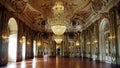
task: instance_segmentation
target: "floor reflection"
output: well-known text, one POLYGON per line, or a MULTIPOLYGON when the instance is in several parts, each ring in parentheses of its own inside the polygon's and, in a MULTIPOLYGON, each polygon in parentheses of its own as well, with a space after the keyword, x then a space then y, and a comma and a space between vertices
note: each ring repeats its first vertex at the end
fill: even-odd
POLYGON ((8 65, 4 67, 0 67, 1 68, 112 68, 110 64, 96 62, 94 61, 90 61, 89 59, 75 58, 64 58, 60 57, 62 58, 57 57, 55 58, 50 58, 47 56, 42 57, 44 58, 35 58, 31 60, 21 61, 23 62, 12 63, 12 62, 8 64, 8 65))
POLYGON ((34 58, 32 62, 32 68, 36 68, 36 62, 37 64, 36 59, 37 58, 34 58))
POLYGON ((16 68, 16 63, 9 63, 7 66, 7 68, 16 68))
POLYGON ((21 63, 21 68, 26 68, 26 63, 27 62, 23 61, 21 63))

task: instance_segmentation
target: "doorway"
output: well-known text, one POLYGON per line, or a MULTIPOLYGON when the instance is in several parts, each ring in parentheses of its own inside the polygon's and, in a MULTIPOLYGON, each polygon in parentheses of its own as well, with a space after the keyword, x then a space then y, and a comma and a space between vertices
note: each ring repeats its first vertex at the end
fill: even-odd
POLYGON ((109 42, 108 38, 109 40, 110 27, 109 20, 106 18, 105 18, 101 21, 99 29, 100 32, 99 37, 99 44, 100 50, 99 48, 100 52, 100 60, 104 62, 111 63, 111 57, 109 53, 110 49, 109 46, 109 42))

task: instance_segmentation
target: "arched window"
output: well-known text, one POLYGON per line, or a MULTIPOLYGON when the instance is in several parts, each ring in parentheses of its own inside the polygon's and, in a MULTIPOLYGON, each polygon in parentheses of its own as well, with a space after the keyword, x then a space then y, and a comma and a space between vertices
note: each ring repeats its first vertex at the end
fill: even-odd
POLYGON ((8 26, 10 31, 9 39, 8 48, 8 61, 14 61, 15 62, 16 61, 17 51, 17 38, 18 28, 16 20, 12 17, 11 17, 8 22, 8 26))

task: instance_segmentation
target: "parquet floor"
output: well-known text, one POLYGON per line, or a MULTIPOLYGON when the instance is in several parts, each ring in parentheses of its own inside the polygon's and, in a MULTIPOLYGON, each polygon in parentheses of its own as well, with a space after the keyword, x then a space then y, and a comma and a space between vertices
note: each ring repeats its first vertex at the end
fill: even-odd
POLYGON ((112 68, 111 65, 111 64, 102 63, 93 61, 88 60, 90 59, 75 58, 58 58, 60 57, 52 58, 45 57, 43 58, 35 58, 33 59, 20 62, 15 62, 17 63, 14 62, 8 63, 8 65, 4 67, 0 67, 1 68, 112 68))

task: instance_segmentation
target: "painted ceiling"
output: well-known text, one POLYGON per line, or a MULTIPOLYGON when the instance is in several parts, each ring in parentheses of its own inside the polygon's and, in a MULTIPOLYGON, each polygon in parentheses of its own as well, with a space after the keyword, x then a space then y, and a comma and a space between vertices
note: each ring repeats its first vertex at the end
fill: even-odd
MULTIPOLYGON (((2 4, 10 10, 8 11, 10 11, 14 12, 14 15, 20 19, 25 22, 25 24, 32 28, 34 30, 44 32, 51 32, 51 29, 49 25, 48 27, 47 19, 51 16, 52 12, 52 10, 51 10, 57 0, 8 0, 8 2, 6 2, 2 0, 0 2, 2 4)), ((84 27, 88 27, 86 25, 89 19, 90 18, 96 14, 97 14, 105 8, 103 7, 106 7, 109 2, 113 0, 61 0, 61 2, 62 2, 65 9, 65 12, 64 12, 66 16, 70 21, 69 25, 66 31, 70 32, 75 31, 75 32, 80 31, 82 31, 84 27)))

